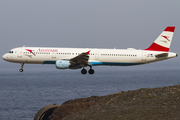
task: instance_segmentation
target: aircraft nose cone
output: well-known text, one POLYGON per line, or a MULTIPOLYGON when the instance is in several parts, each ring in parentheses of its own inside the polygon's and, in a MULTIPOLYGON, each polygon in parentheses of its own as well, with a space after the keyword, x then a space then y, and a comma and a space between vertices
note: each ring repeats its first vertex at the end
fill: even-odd
POLYGON ((7 59, 7 55, 5 53, 2 57, 3 60, 6 60, 7 59))

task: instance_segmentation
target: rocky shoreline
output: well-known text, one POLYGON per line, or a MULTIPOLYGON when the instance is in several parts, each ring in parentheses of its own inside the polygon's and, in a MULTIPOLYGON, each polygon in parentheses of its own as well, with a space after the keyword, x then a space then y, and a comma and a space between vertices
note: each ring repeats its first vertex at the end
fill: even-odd
POLYGON ((83 98, 72 100, 67 101, 61 105, 61 106, 54 110, 51 116, 51 120, 118 120, 123 119, 123 120, 127 119, 132 120, 143 120, 147 119, 152 120, 167 120, 165 119, 172 120, 179 120, 180 118, 180 85, 174 85, 176 86, 171 86, 159 88, 144 88, 136 90, 124 92, 119 92, 115 94, 104 96, 92 96, 88 98, 83 98))

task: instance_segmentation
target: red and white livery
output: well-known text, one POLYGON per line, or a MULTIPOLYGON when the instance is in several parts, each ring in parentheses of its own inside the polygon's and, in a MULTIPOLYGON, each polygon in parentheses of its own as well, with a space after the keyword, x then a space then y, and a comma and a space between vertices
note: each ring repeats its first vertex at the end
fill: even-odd
POLYGON ((124 49, 108 49, 86 48, 61 48, 39 47, 25 47, 25 46, 12 49, 9 53, 4 54, 2 57, 5 61, 17 63, 21 63, 21 67, 20 72, 23 72, 23 65, 26 64, 55 64, 56 68, 59 69, 78 69, 82 68, 81 73, 85 75, 88 71, 84 68, 88 66, 91 68, 88 70, 89 74, 93 74, 95 72, 92 68, 92 66, 102 65, 119 66, 139 65, 163 60, 175 57, 177 56, 177 54, 169 51, 170 46, 172 41, 173 34, 176 27, 170 26, 166 28, 152 44, 151 46, 146 49, 142 50, 137 50, 132 48, 124 49))

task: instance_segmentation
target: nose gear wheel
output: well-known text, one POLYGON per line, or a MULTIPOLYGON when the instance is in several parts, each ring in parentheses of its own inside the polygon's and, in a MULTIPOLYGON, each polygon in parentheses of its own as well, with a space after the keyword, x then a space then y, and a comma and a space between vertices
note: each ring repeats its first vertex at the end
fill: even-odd
POLYGON ((23 69, 24 63, 21 63, 21 69, 18 71, 23 72, 23 69))

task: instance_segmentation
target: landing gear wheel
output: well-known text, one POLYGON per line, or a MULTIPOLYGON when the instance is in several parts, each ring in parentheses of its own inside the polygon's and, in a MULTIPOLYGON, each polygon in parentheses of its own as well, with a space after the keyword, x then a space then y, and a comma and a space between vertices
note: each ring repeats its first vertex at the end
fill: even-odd
POLYGON ((23 69, 18 70, 21 72, 23 72, 23 69))
POLYGON ((88 72, 90 73, 88 74, 94 74, 94 70, 92 69, 91 68, 88 72))
POLYGON ((21 63, 21 69, 18 71, 23 72, 23 69, 24 63, 21 63))
POLYGON ((81 71, 82 74, 86 74, 87 72, 87 70, 83 68, 81 71))

